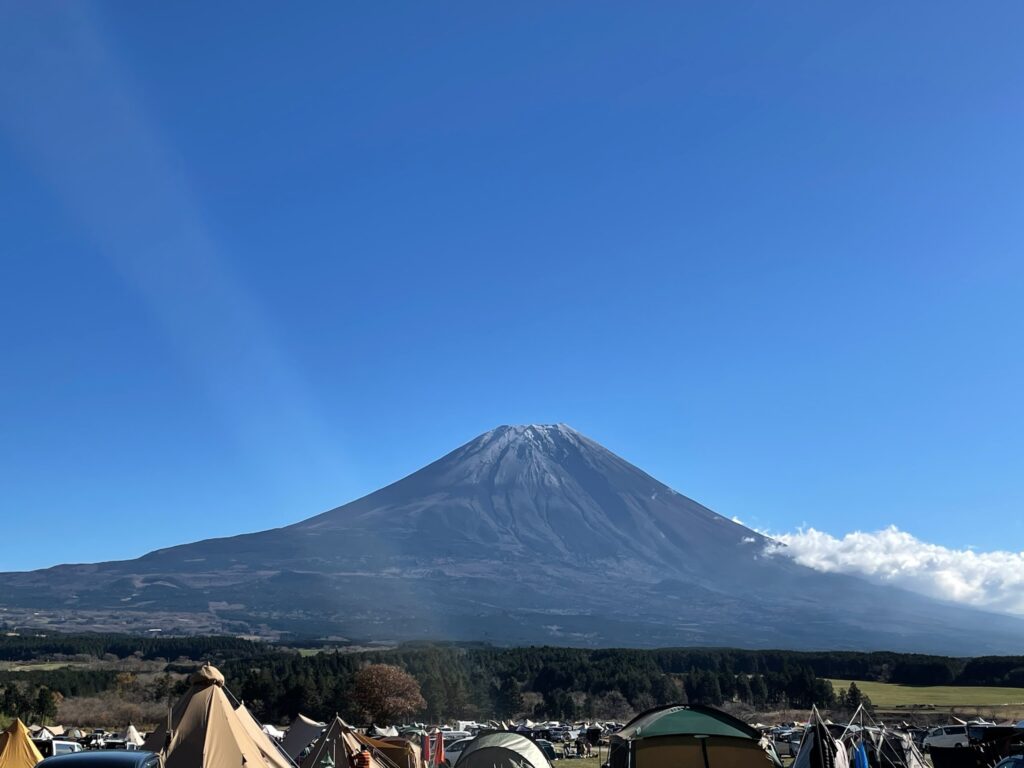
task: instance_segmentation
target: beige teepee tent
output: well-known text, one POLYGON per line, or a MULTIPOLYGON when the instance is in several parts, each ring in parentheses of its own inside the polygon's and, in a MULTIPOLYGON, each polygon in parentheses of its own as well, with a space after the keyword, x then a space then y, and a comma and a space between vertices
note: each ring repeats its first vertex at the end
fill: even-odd
POLYGON ((32 741, 29 731, 19 719, 15 719, 7 729, 0 733, 0 768, 32 768, 43 759, 41 754, 32 741))
MULTIPOLYGON (((215 667, 205 665, 191 676, 189 689, 171 710, 169 727, 165 724, 150 734, 143 748, 160 754, 165 768, 242 768, 283 768, 283 758, 275 747, 272 752, 252 738, 249 729, 231 704, 223 688, 224 677, 215 667)), ((245 716, 251 718, 247 710, 245 716)))

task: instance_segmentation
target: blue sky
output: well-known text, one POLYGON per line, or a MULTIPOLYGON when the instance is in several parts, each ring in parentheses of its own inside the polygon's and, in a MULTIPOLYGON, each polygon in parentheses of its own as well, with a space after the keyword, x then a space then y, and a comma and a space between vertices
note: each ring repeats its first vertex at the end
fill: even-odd
POLYGON ((500 423, 567 422, 689 496, 760 528, 786 533, 805 523, 835 535, 894 526, 941 547, 1020 550, 1024 493, 1024 264, 1021 233, 1024 168, 1024 5, 992 4, 585 3, 503 4, 9 4, 0 13, 0 227, 3 264, 0 491, 5 570, 133 556, 169 544, 287 524, 373 491, 500 423))

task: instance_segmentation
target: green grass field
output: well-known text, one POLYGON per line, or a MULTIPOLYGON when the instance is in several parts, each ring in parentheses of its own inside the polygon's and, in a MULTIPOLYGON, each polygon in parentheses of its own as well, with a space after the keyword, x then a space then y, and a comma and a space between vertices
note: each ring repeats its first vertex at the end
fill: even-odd
POLYGON ((49 671, 74 666, 72 662, 37 662, 27 661, 25 662, 0 662, 0 670, 17 672, 28 671, 49 671))
MULTIPOLYGON (((1004 707, 1015 706, 1024 708, 1024 688, 933 686, 911 686, 885 683, 856 681, 858 688, 869 697, 875 706, 883 709, 898 708, 933 707, 937 709, 950 709, 966 707, 1004 707)), ((849 688, 850 680, 832 679, 832 685, 837 692, 842 688, 849 688)))

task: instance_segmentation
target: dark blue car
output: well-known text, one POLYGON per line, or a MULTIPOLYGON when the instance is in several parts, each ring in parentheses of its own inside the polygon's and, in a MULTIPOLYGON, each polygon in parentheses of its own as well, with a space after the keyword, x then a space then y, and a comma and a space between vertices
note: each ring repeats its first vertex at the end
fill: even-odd
POLYGON ((101 751, 85 751, 72 754, 49 757, 38 764, 47 768, 158 768, 159 762, 157 755, 151 752, 143 751, 101 751))

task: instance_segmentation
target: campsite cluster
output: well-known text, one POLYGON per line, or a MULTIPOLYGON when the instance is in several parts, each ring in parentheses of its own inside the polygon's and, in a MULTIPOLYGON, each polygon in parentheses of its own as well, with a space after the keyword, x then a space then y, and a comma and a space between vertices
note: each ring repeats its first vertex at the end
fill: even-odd
POLYGON ((603 768, 902 768, 1024 768, 1024 723, 959 722, 925 731, 905 723, 884 725, 875 721, 862 705, 845 724, 827 721, 813 708, 809 722, 783 725, 748 724, 723 711, 704 705, 657 706, 624 724, 612 722, 563 723, 559 722, 458 721, 457 726, 377 725, 357 730, 337 715, 326 723, 300 715, 285 729, 261 724, 248 708, 231 694, 219 669, 207 664, 190 676, 187 690, 168 712, 167 720, 145 736, 130 724, 120 736, 57 726, 26 726, 17 718, 0 736, 0 768, 34 768, 38 763, 55 768, 113 768, 118 765, 142 768, 227 768, 232 765, 253 768, 550 768, 554 761, 597 755, 603 768))

